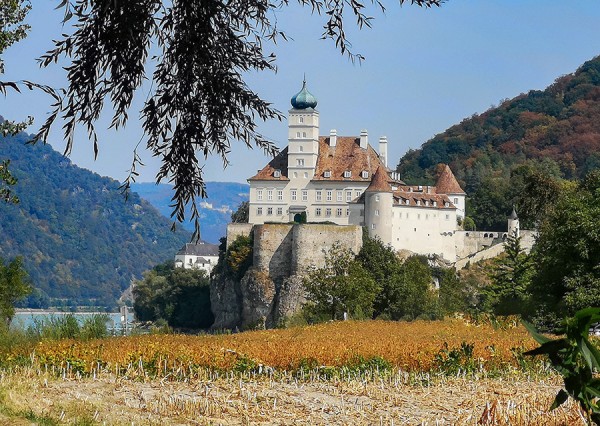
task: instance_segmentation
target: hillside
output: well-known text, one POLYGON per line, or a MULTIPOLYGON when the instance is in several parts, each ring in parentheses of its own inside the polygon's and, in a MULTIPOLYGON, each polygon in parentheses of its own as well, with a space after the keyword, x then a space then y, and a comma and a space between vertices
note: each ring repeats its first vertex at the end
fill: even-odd
MULTIPOLYGON (((208 198, 199 202, 199 209, 201 217, 201 235, 203 240, 217 245, 221 237, 225 236, 227 224, 231 221, 231 213, 236 210, 240 203, 248 200, 249 192, 249 186, 245 184, 228 182, 206 182, 208 198)), ((132 189, 156 208, 166 217, 170 217, 173 192, 172 185, 167 184, 141 183, 132 184, 132 189)), ((193 222, 185 222, 182 227, 193 232, 193 222)))
POLYGON ((170 221, 134 192, 126 202, 118 189, 119 182, 78 167, 46 144, 24 145, 28 135, 20 134, 14 137, 0 139, 0 159, 11 159, 10 168, 19 181, 13 190, 21 201, 17 205, 0 203, 0 257, 9 259, 18 255, 23 256, 25 266, 35 287, 51 298, 62 299, 65 304, 94 304, 112 305, 133 278, 140 278, 143 271, 174 256, 175 252, 191 238, 191 234, 183 230, 170 232, 170 221))
POLYGON ((510 212, 511 205, 518 202, 519 182, 511 183, 511 176, 522 174, 524 167, 540 170, 547 174, 568 179, 580 178, 590 171, 600 167, 600 57, 596 57, 582 65, 575 73, 558 78, 553 84, 544 90, 534 90, 503 102, 497 107, 466 119, 423 144, 420 149, 410 151, 400 159, 397 170, 406 182, 416 184, 430 184, 434 182, 436 164, 448 163, 471 200, 471 212, 480 228, 496 228, 505 226, 504 216, 510 212), (494 191, 492 198, 481 201, 482 196, 494 191))

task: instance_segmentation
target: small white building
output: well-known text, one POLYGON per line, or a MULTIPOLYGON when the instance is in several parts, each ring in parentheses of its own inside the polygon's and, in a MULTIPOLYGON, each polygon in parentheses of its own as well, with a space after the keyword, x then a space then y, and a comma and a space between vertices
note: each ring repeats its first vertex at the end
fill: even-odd
POLYGON ((177 253, 175 257, 175 267, 189 269, 200 269, 204 270, 209 274, 217 263, 219 254, 219 246, 205 242, 201 242, 196 244, 190 243, 186 243, 177 253))

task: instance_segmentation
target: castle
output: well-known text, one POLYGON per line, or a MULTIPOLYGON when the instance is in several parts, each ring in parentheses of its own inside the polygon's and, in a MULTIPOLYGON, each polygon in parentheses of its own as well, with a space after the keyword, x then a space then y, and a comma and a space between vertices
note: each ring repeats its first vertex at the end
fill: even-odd
MULTIPOLYGON (((490 246, 506 237, 507 233, 469 232, 462 230, 458 224, 465 216, 465 203, 466 195, 448 165, 443 165, 435 186, 406 185, 397 174, 388 168, 387 147, 388 142, 385 136, 379 137, 378 152, 369 144, 368 132, 364 130, 356 137, 338 136, 336 130, 331 130, 329 136, 319 136, 319 112, 315 109, 318 101, 308 90, 304 81, 301 91, 291 98, 288 123, 288 146, 254 176, 250 178, 249 224, 302 222, 315 223, 331 223, 339 225, 358 225, 367 228, 370 236, 378 238, 398 251, 403 250, 426 255, 436 255, 452 263, 490 246)), ((518 220, 509 218, 509 225, 518 228, 518 220)))

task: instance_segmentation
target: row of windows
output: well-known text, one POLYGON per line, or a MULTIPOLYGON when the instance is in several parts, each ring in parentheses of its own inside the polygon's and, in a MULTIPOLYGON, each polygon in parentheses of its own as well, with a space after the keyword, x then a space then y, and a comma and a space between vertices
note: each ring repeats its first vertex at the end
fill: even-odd
MULTIPOLYGON (((266 210, 266 214, 269 215, 273 215, 273 211, 274 211, 272 207, 267 207, 266 210)), ((280 215, 279 216, 283 215, 283 208, 279 207, 280 208, 276 208, 276 215, 280 215)), ((261 207, 257 207, 257 215, 259 215, 259 216, 263 214, 263 208, 261 207)))
MULTIPOLYGON (((315 217, 322 217, 323 215, 326 217, 331 217, 333 212, 333 208, 315 208, 315 217)), ((283 215, 283 208, 279 207, 275 209, 272 207, 266 207, 266 215, 270 216, 275 211, 278 216, 283 215)), ((335 217, 342 217, 344 214, 344 208, 335 208, 335 217)), ((261 216, 265 210, 263 207, 256 207, 256 215, 261 216)), ((345 208, 345 216, 349 216, 350 212, 350 208, 345 208)))
MULTIPOLYGON (((336 190, 338 191, 330 190, 315 190, 315 197, 314 201, 318 202, 327 201, 333 201, 335 192, 335 198, 337 202, 351 202, 354 194, 354 198, 360 197, 362 190, 336 190)), ((266 201, 274 201, 275 195, 277 201, 283 201, 283 190, 279 190, 267 189, 266 192, 266 201)), ((291 201, 298 201, 298 189, 290 189, 290 195, 291 201)), ((261 189, 257 189, 256 194, 258 201, 263 201, 265 196, 265 190, 261 189)), ((308 190, 301 190, 301 201, 308 201, 308 190)))

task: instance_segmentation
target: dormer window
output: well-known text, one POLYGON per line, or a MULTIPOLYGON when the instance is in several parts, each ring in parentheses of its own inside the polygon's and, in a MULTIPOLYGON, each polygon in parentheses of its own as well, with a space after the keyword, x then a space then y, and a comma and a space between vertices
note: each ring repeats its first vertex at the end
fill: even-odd
POLYGON ((324 177, 326 178, 330 178, 331 176, 331 172, 330 170, 326 170, 325 172, 324 170, 324 177))
POLYGON ((369 172, 367 171, 362 171, 361 173, 361 177, 365 179, 369 177, 369 172))
POLYGON ((274 172, 274 177, 277 178, 281 177, 281 171, 280 169, 276 169, 274 172))
POLYGON ((410 204, 410 200, 408 199, 406 199, 405 202, 406 205, 409 205, 410 204))
POLYGON ((304 118, 303 117, 299 117, 299 123, 304 123, 304 118))
POLYGON ((421 204, 420 200, 416 200, 416 205, 418 206, 422 205, 421 204))
POLYGON ((344 178, 350 178, 351 176, 351 171, 347 170, 348 171, 344 171, 344 178))

